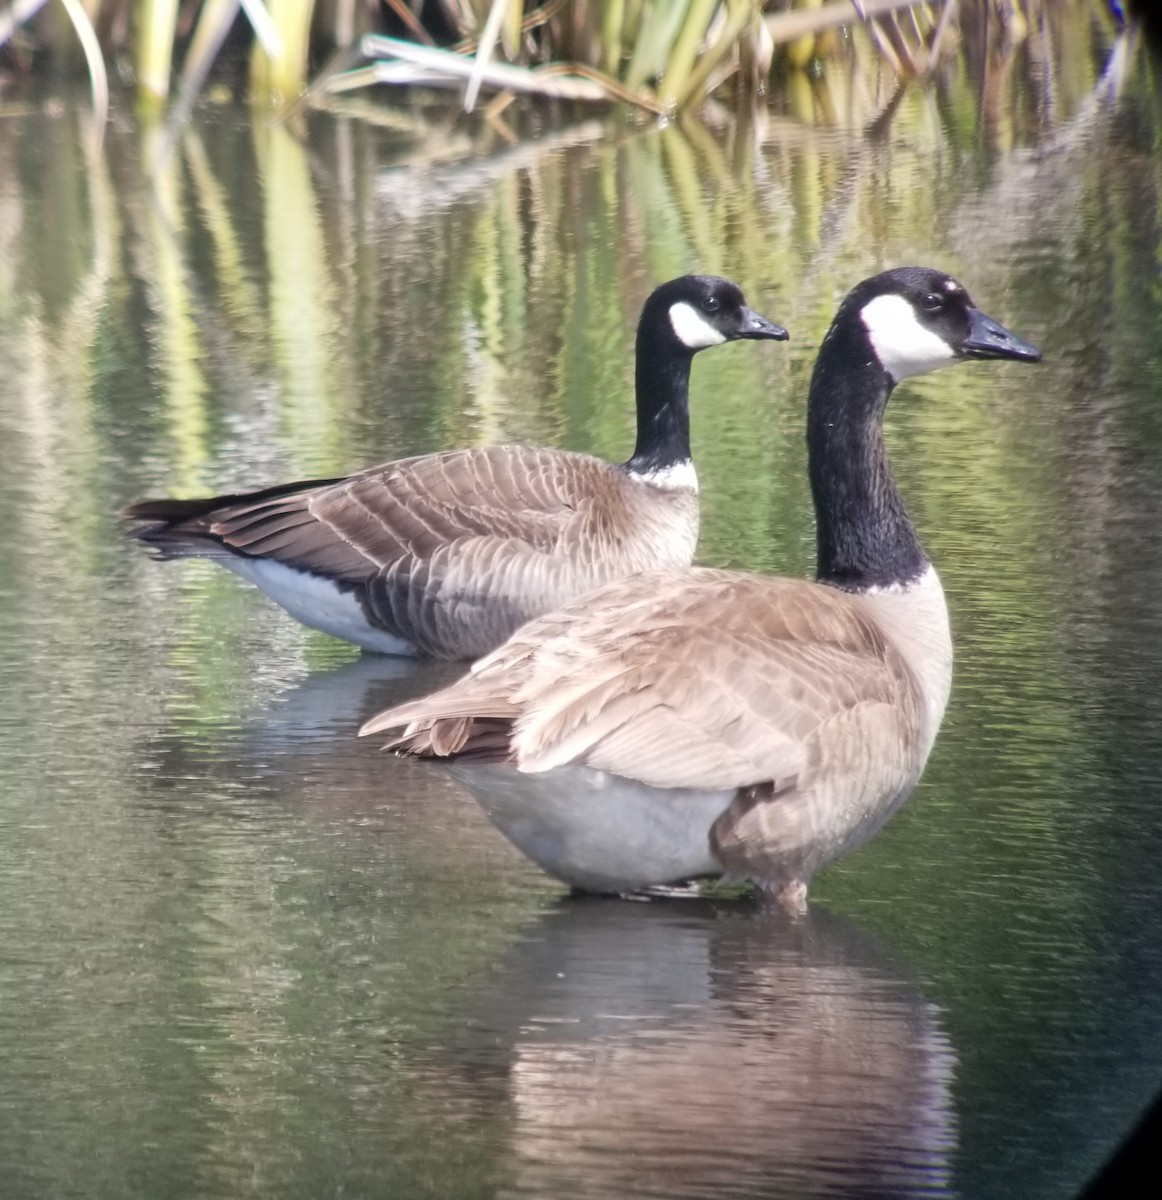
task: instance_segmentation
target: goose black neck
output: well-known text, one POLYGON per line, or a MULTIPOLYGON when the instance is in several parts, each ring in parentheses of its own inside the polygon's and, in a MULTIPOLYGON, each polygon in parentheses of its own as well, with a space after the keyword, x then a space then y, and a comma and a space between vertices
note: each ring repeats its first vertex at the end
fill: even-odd
POLYGON ((637 435, 634 453, 625 465, 628 471, 642 474, 660 471, 690 461, 689 412, 689 383, 693 351, 681 346, 670 332, 663 332, 651 323, 642 322, 637 332, 635 377, 636 381, 637 435))
POLYGON ((809 474, 817 520, 817 581, 853 592, 905 584, 921 577, 929 564, 894 480, 884 443, 882 421, 895 382, 877 360, 857 315, 844 324, 837 322, 824 342, 812 378, 808 409, 808 442, 809 474))

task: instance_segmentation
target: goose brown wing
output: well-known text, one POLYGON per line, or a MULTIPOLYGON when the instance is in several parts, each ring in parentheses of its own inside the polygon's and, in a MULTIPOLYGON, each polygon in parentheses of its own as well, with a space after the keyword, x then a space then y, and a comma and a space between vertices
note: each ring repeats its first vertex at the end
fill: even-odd
POLYGON ((230 497, 224 505, 203 504, 194 512, 175 510, 176 520, 165 521, 158 502, 147 502, 127 510, 127 516, 161 522, 138 535, 162 549, 184 541, 210 541, 247 556, 267 558, 352 585, 403 560, 427 561, 441 548, 464 539, 491 537, 516 540, 534 550, 551 551, 575 517, 594 473, 617 470, 593 458, 536 448, 504 446, 429 455, 400 461, 319 486, 272 489, 249 496, 230 497))
POLYGON ((488 743, 481 753, 496 756, 498 722, 509 727, 506 754, 522 770, 534 772, 573 762, 662 788, 731 789, 769 782, 789 782, 821 768, 822 730, 831 722, 850 723, 872 740, 899 738, 899 689, 911 690, 906 665, 848 595, 810 583, 703 569, 649 572, 596 589, 566 608, 527 625, 462 681, 431 697, 393 710, 367 723, 364 733, 407 723, 400 747, 419 754, 473 753, 476 725, 488 743))

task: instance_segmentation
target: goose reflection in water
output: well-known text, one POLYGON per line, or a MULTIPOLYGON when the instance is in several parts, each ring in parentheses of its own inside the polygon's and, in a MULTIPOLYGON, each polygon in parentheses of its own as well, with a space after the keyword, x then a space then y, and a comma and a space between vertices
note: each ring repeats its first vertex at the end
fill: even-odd
MULTIPOLYGON (((411 1112, 439 1116, 449 1157, 470 1153, 458 1139, 487 1136, 500 1196, 608 1200, 612 1197, 705 1198, 852 1197, 861 1200, 946 1194, 957 1130, 951 1094, 956 1062, 935 1005, 924 998, 914 977, 867 930, 818 906, 797 920, 745 900, 637 902, 537 897, 549 906, 505 941, 511 948, 467 989, 462 973, 452 970, 444 997, 452 1029, 403 1063, 411 1112)), ((313 813, 323 824, 345 813, 361 836, 345 843, 345 857, 376 874, 395 869, 391 895, 431 895, 452 879, 473 881, 475 906, 541 886, 541 878, 490 831, 475 806, 431 772, 411 774, 348 732, 370 708, 435 685, 425 668, 366 658, 306 679, 239 731, 230 746, 250 779, 270 763, 283 805, 313 813)), ((379 930, 376 953, 415 953, 379 930)), ((408 1014, 398 996, 387 1007, 408 1014)))
MULTIPOLYGON (((364 654, 333 669, 314 671, 270 699, 247 718, 247 744, 251 750, 265 748, 311 754, 326 752, 351 755, 358 745, 353 734, 363 721, 384 706, 419 697, 448 684, 464 673, 464 664, 436 662, 373 654, 364 654)), ((366 757, 382 767, 386 757, 378 753, 366 757)))
POLYGON ((499 973, 500 985, 469 1024, 461 1049, 464 1092, 510 1109, 514 1194, 606 1198, 616 1196, 700 1197, 847 1196, 869 1199, 944 1193, 956 1128, 950 1093, 956 1059, 940 1025, 938 1011, 871 935, 846 920, 817 908, 798 920, 739 904, 696 902, 627 904, 580 898, 561 901, 528 930, 499 973))

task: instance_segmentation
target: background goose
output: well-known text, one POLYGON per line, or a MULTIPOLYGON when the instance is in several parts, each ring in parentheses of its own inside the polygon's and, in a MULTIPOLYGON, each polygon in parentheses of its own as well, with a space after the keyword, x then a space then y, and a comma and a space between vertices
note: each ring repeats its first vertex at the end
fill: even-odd
POLYGON ((301 622, 374 651, 447 659, 474 658, 496 647, 520 625, 605 581, 647 568, 690 563, 698 533, 697 482, 690 456, 688 390, 692 356, 701 349, 740 339, 787 339, 787 331, 748 309, 739 286, 721 277, 690 275, 660 285, 645 302, 638 326, 636 348, 637 444, 632 458, 619 466, 588 455, 542 448, 503 446, 447 452, 400 460, 339 479, 302 481, 250 493, 191 500, 145 500, 126 507, 124 516, 149 523, 133 531, 163 558, 207 556, 249 580, 301 622))
POLYGON ((817 522, 817 583, 713 569, 661 569, 611 583, 528 625, 457 683, 424 699, 392 708, 365 724, 363 734, 406 725, 395 746, 407 754, 445 759, 505 835, 548 872, 581 889, 618 893, 721 872, 754 880, 793 909, 802 907, 812 873, 872 835, 917 784, 950 694, 952 652, 945 598, 893 480, 881 433, 885 405, 898 380, 967 358, 1039 360, 1040 353, 977 310, 961 284, 934 269, 902 268, 865 280, 845 298, 820 348, 810 387, 808 418, 809 469, 817 522))

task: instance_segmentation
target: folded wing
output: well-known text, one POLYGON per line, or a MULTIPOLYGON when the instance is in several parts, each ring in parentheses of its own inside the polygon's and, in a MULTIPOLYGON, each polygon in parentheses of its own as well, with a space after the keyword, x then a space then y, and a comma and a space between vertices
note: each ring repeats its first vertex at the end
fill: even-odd
POLYGON ((530 773, 577 763, 661 788, 734 789, 766 784, 802 787, 837 754, 823 732, 836 721, 844 725, 860 759, 880 745, 899 746, 901 723, 917 717, 898 701, 914 690, 904 661, 849 596, 808 582, 702 569, 648 572, 598 588, 561 610, 527 625, 462 680, 435 695, 388 711, 368 723, 363 733, 407 725, 396 747, 419 756, 501 758, 530 773))
POLYGON ((199 501, 152 500, 130 506, 124 515, 150 523, 135 533, 166 557, 215 552, 262 557, 343 582, 355 583, 405 558, 422 561, 455 541, 484 536, 516 539, 533 549, 551 551, 575 516, 579 476, 593 460, 538 449, 511 446, 443 453, 402 460, 339 480, 309 481, 242 495, 199 501))

